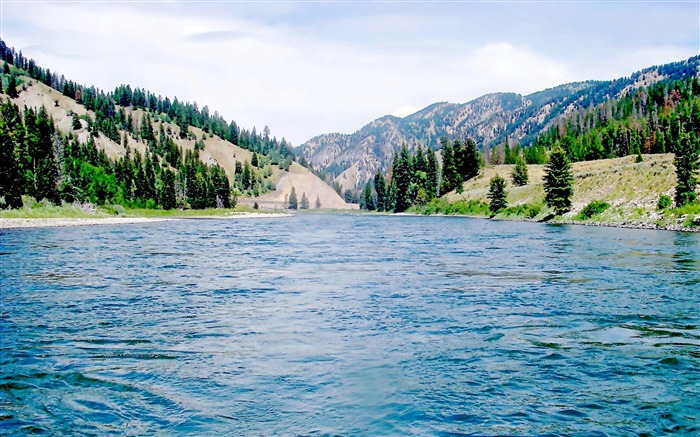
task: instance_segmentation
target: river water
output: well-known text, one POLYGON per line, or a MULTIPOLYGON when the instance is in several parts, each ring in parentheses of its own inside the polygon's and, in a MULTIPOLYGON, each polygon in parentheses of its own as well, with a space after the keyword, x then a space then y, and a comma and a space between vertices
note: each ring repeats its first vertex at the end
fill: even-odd
POLYGON ((466 218, 311 214, 287 218, 239 220, 193 220, 113 226, 0 230, 1 293, 0 434, 187 435, 644 435, 700 433, 700 234, 490 221, 466 218))

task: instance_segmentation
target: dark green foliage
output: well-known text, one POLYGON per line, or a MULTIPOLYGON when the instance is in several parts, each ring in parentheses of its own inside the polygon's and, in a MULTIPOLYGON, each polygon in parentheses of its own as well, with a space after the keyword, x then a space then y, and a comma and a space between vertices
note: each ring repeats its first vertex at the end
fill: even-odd
POLYGON ((253 154, 251 160, 251 166, 255 167, 259 167, 259 163, 258 156, 256 152, 253 152, 253 154))
POLYGON ((376 209, 379 211, 387 211, 391 209, 390 207, 387 190, 385 179, 383 174, 378 170, 374 178, 374 184, 376 195, 376 209))
MULTIPOLYGON (((21 124, 21 118, 16 106, 8 100, 0 106, 0 208, 19 208, 23 206, 21 196, 20 171, 19 165, 15 154, 16 144, 22 139, 17 137, 21 132, 16 127, 21 124)), ((9 64, 5 63, 6 68, 9 64)))
POLYGON ((657 204, 657 209, 662 210, 664 210, 668 208, 672 205, 672 200, 670 196, 663 194, 662 193, 659 197, 657 204))
POLYGON ((429 200, 439 195, 439 178, 440 178, 438 161, 434 150, 428 148, 427 157, 427 161, 426 182, 424 187, 429 200))
POLYGON ((534 146, 527 147, 523 149, 523 155, 527 164, 537 164, 539 165, 547 163, 547 155, 545 147, 541 145, 532 145, 534 146))
POLYGON ((529 153, 535 149, 550 149, 557 145, 562 147, 572 161, 576 161, 623 157, 629 155, 637 155, 637 162, 641 162, 643 154, 673 152, 678 145, 682 135, 700 132, 700 79, 693 73, 682 79, 664 80, 650 86, 631 90, 622 97, 577 111, 561 119, 549 129, 538 135, 533 146, 524 150, 524 154, 528 163, 533 163, 529 153))
POLYGON ((505 189, 506 183, 505 179, 504 179, 497 174, 489 181, 489 191, 487 195, 490 202, 489 204, 489 208, 492 214, 494 214, 507 207, 507 194, 505 189))
POLYGON ((294 187, 292 187, 290 194, 288 198, 288 208, 294 210, 298 209, 298 201, 296 191, 294 187))
POLYGON ((675 197, 675 202, 677 207, 696 202, 697 199, 698 171, 700 167, 700 142, 694 132, 682 134, 678 145, 675 150, 674 163, 676 168, 677 182, 675 197))
POLYGON ((571 172, 571 166, 565 151, 558 147, 552 151, 549 161, 546 166, 544 179, 545 203, 554 209, 556 214, 560 215, 568 211, 571 207, 571 198, 573 195, 573 176, 571 172))
POLYGON ((527 167, 525 163, 524 163, 522 159, 518 159, 512 173, 512 179, 513 183, 517 186, 523 186, 528 184, 529 178, 527 167))
POLYGON ((636 157, 635 158, 635 163, 641 163, 645 160, 644 159, 641 153, 638 153, 636 157))
POLYGON ((320 209, 322 205, 321 204, 320 198, 319 198, 317 194, 317 198, 315 203, 315 207, 316 209, 320 209))
POLYGON ((481 216, 485 216, 490 214, 489 204, 480 200, 469 200, 471 201, 461 200, 451 202, 443 198, 435 198, 420 208, 415 209, 418 212, 425 215, 440 214, 451 215, 455 214, 460 215, 481 216))
POLYGON ((442 176, 441 180, 440 193, 444 194, 454 190, 457 186, 461 184, 463 180, 457 171, 455 155, 452 143, 446 138, 442 138, 441 142, 442 146, 442 176))
POLYGON ((576 218, 582 220, 586 220, 591 218, 596 215, 600 214, 608 209, 611 205, 606 202, 602 201, 593 201, 586 206, 577 216, 576 218))
POLYGON ((541 209, 541 205, 525 203, 516 206, 508 207, 502 210, 501 210, 500 214, 505 217, 525 217, 531 219, 535 217, 540 213, 541 209))
POLYGON ((477 175, 481 166, 481 160, 476 143, 470 137, 464 144, 457 139, 453 144, 446 138, 442 138, 442 157, 443 161, 442 174, 442 180, 440 189, 440 193, 443 194, 456 189, 459 192, 461 192, 463 182, 472 178, 477 175))
POLYGON ((309 209, 309 202, 305 193, 306 192, 302 193, 302 196, 299 207, 301 209, 309 209))
POLYGON ((18 97, 17 84, 17 83, 16 79, 14 75, 11 75, 9 80, 8 85, 6 92, 6 93, 9 97, 14 98, 18 97))
POLYGON ((406 145, 402 145, 400 154, 395 154, 392 169, 393 178, 392 179, 392 185, 396 191, 396 195, 394 209, 395 212, 403 212, 411 206, 412 202, 412 194, 411 187, 413 175, 413 167, 410 153, 406 145))
POLYGON ((360 200, 360 208, 366 210, 371 211, 376 210, 376 203, 375 196, 372 189, 372 183, 368 181, 365 186, 362 196, 360 200))

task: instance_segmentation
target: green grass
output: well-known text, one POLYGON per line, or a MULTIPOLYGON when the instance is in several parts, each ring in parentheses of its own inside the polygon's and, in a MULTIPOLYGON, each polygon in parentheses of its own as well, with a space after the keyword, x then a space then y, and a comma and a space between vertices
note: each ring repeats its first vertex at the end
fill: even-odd
POLYGON ((503 218, 525 218, 532 219, 539 215, 543 208, 543 205, 539 203, 526 203, 515 206, 508 207, 501 211, 495 216, 503 218))
POLYGON ((451 215, 487 216, 491 214, 488 203, 481 200, 459 200, 452 202, 443 198, 435 199, 423 206, 411 208, 410 212, 413 212, 426 215, 440 214, 451 215))

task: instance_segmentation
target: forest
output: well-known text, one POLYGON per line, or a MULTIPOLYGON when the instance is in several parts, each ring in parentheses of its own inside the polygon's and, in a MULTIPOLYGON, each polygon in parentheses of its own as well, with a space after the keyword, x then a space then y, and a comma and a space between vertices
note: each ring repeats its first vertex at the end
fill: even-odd
MULTIPOLYGON (((562 116, 548 129, 536 137, 531 145, 511 144, 508 140, 492 149, 485 147, 479 148, 473 139, 455 140, 441 139, 442 166, 437 166, 437 174, 425 172, 422 162, 426 153, 420 145, 415 155, 411 155, 406 145, 394 155, 391 167, 386 175, 379 173, 364 188, 361 203, 363 209, 402 212, 414 206, 419 207, 448 192, 462 189, 462 183, 478 175, 484 164, 547 164, 553 149, 563 150, 569 162, 587 161, 637 155, 639 160, 643 154, 674 153, 679 186, 675 198, 677 206, 695 201, 700 150, 700 78, 692 76, 682 80, 662 81, 647 87, 632 89, 620 97, 589 108, 580 108, 566 116, 562 116)), ((428 148, 427 157, 434 156, 434 152, 428 148)))
POLYGON ((200 110, 196 104, 157 96, 143 89, 122 85, 111 92, 104 92, 92 86, 83 86, 38 66, 0 40, 0 57, 3 61, 1 92, 11 98, 17 97, 27 77, 37 80, 71 98, 93 112, 94 116, 73 114, 73 132, 61 134, 44 109, 20 108, 8 99, 1 103, 0 110, 0 208, 21 208, 23 195, 54 203, 79 201, 101 205, 106 203, 141 208, 192 208, 233 207, 239 194, 256 195, 275 188, 264 179, 269 176, 269 167, 275 165, 287 170, 295 157, 287 140, 271 137, 267 127, 259 134, 254 127, 251 131, 240 128, 234 121, 228 122, 216 111, 212 114, 206 105, 200 110), (202 129, 205 135, 219 137, 254 153, 251 161, 237 162, 234 180, 230 182, 220 165, 206 165, 199 158, 199 153, 204 147, 203 138, 195 138, 189 126, 202 129), (119 159, 111 159, 96 147, 94 139, 102 135, 125 147, 126 155, 119 159), (178 137, 196 141, 194 151, 184 150, 174 142, 178 137), (146 144, 146 150, 143 154, 129 148, 127 137, 146 144), (89 133, 88 141, 81 143, 74 132, 85 127, 89 133), (146 112, 139 124, 132 116, 134 109, 146 112), (164 128, 164 123, 174 123, 179 129, 164 128))

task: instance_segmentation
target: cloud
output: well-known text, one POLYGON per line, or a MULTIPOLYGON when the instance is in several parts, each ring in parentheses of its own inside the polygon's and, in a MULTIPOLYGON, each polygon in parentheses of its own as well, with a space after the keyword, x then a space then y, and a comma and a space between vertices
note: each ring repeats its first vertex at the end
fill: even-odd
POLYGON ((405 117, 409 115, 413 114, 419 110, 419 109, 412 105, 404 105, 400 107, 399 107, 392 111, 391 110, 391 115, 393 115, 399 117, 405 117))
MULTIPOLYGON (((485 4, 410 5, 398 12, 391 4, 253 4, 202 4, 177 2, 164 4, 47 3, 27 14, 26 5, 11 2, 3 6, 3 29, 6 41, 43 65, 74 80, 109 90, 122 83, 146 88, 158 94, 204 104, 247 128, 269 126, 277 137, 285 137, 297 145, 317 134, 328 132, 352 132, 384 114, 407 115, 436 101, 466 102, 488 92, 511 91, 525 94, 574 80, 616 78, 646 66, 690 57, 697 44, 682 44, 683 32, 675 31, 673 41, 622 41, 613 46, 601 29, 569 29, 563 43, 552 37, 554 23, 535 36, 536 26, 523 31, 528 11, 542 12, 540 5, 519 5, 504 10, 485 4), (491 20, 494 16, 504 17, 502 23, 491 20), (597 38, 590 38, 591 31, 596 31, 597 38)), ((539 16, 537 23, 550 23, 539 16)), ((636 22, 634 30, 646 23, 636 22)), ((560 6, 548 4, 546 10, 560 6)), ((664 34, 662 27, 655 34, 664 34)))

